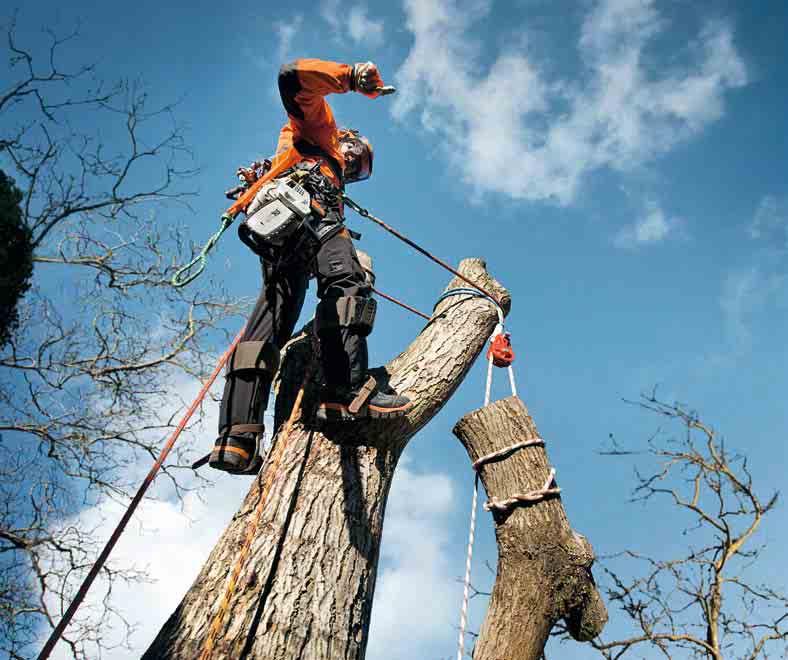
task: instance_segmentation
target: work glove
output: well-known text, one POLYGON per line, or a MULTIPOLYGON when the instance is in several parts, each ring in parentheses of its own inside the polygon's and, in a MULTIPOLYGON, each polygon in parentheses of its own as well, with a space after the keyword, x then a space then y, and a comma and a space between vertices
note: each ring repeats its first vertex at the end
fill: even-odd
POLYGON ((239 167, 236 172, 238 179, 250 185, 263 175, 271 167, 271 163, 267 158, 264 162, 256 161, 252 162, 249 167, 239 167))
POLYGON ((384 86, 382 78, 376 65, 372 62, 354 63, 352 74, 353 80, 353 89, 371 98, 375 98, 378 96, 394 93, 395 89, 389 86, 384 86))

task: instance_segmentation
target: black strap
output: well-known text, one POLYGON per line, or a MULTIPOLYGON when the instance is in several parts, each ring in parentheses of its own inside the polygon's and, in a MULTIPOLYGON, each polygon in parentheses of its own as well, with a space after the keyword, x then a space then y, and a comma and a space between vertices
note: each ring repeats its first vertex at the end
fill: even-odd
POLYGON ((328 164, 338 181, 343 182, 342 170, 338 162, 332 157, 325 152, 322 148, 303 139, 300 139, 294 142, 294 146, 299 153, 304 156, 316 156, 321 158, 328 164))

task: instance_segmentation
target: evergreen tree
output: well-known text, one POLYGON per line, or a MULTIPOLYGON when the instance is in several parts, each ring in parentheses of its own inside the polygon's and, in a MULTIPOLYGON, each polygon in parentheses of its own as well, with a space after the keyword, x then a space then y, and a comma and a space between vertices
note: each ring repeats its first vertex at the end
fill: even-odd
POLYGON ((0 348, 5 346, 18 324, 17 304, 29 287, 33 269, 32 262, 32 236, 28 227, 24 224, 22 210, 20 206, 23 196, 21 192, 14 184, 13 180, 0 169, 0 348))

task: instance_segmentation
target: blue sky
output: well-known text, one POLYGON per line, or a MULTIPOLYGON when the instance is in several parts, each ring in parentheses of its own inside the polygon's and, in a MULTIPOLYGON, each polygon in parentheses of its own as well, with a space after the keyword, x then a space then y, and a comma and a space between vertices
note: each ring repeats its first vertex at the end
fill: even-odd
MULTIPOLYGON (((20 38, 33 40, 42 19, 66 29, 80 21, 82 37, 63 53, 77 62, 96 61, 103 78, 139 77, 157 102, 182 99, 178 109, 200 168, 192 218, 179 211, 200 241, 214 230, 236 167, 272 152, 284 115, 276 88, 276 72, 282 62, 302 55, 351 62, 374 60, 398 95, 373 101, 354 94, 330 99, 340 122, 363 130, 375 145, 375 176, 349 191, 359 202, 450 261, 480 255, 514 298, 508 323, 518 355, 516 370, 521 394, 548 444, 571 522, 603 555, 629 546, 657 554, 671 551, 670 531, 683 523, 670 512, 628 504, 633 462, 597 455, 610 433, 632 445, 642 444, 660 421, 621 401, 658 386, 663 398, 687 402, 749 458, 758 481, 767 491, 785 487, 788 372, 788 159, 786 45, 787 8, 781 3, 692 3, 603 0, 572 3, 424 0, 387 3, 323 0, 318 7, 269 5, 221 7, 212 1, 183 4, 70 2, 67 7, 46 1, 19 13, 20 38)), ((444 411, 409 447, 391 498, 369 657, 450 657, 454 641, 472 480, 469 461, 450 431, 457 419, 483 401, 483 367, 479 363, 444 411), (435 511, 419 512, 415 504, 427 490, 435 497, 435 511), (401 541, 414 534, 423 540, 414 549, 401 541)), ((375 227, 351 216, 350 225, 364 234, 360 247, 374 257, 380 288, 428 312, 448 277, 375 227)), ((260 282, 255 259, 229 232, 208 267, 236 295, 255 296, 260 282)), ((373 363, 391 358, 420 329, 420 321, 382 302, 371 346, 373 363)), ((216 535, 241 499, 241 487, 220 478, 216 496, 192 512, 216 535)), ((788 541, 782 504, 764 526, 761 539, 772 546, 758 571, 763 576, 783 574, 777 549, 788 541)), ((491 524, 483 513, 474 580, 492 582, 482 564, 496 556, 491 524)), ((148 621, 157 588, 144 586, 129 601, 144 622, 138 643, 164 620, 148 621)), ((200 532, 189 547, 197 567, 212 545, 211 533, 200 532)), ((500 372, 495 393, 506 396, 506 377, 500 372)), ((172 591, 186 587, 193 574, 172 585, 172 591)), ((471 625, 479 626, 483 609, 476 607, 471 625)), ((163 580, 172 571, 156 559, 163 580)))

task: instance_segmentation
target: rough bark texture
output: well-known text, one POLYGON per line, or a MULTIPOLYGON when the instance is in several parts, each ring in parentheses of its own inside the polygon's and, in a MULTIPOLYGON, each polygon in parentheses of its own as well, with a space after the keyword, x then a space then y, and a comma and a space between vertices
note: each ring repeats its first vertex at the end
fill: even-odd
MULTIPOLYGON (((301 422, 296 423, 289 434, 278 433, 274 443, 287 443, 281 468, 275 476, 258 531, 216 643, 212 658, 363 660, 366 648, 386 500, 396 464, 409 439, 438 412, 461 382, 483 348, 498 319, 493 305, 477 297, 457 296, 440 302, 432 319, 407 350, 375 374, 415 400, 415 407, 405 419, 358 422, 335 430, 315 431, 311 424, 319 374, 308 383, 301 422)), ((207 633, 223 595, 228 576, 260 494, 260 486, 271 467, 267 465, 255 481, 240 509, 219 541, 196 580, 142 658, 193 660, 200 657, 207 633)), ((287 346, 281 368, 276 406, 278 428, 288 415, 307 364, 314 364, 313 343, 308 333, 287 346)), ((509 302, 507 292, 488 275, 481 259, 463 260, 459 271, 509 302)), ((467 286, 457 278, 448 288, 467 286)))
MULTIPOLYGON (((535 503, 519 505, 503 513, 494 513, 499 559, 496 579, 486 617, 474 649, 474 660, 539 660, 551 629, 557 621, 564 619, 571 636, 580 641, 587 641, 599 635, 607 620, 607 612, 590 573, 595 554, 589 542, 570 528, 559 494, 535 503)), ((541 437, 520 398, 510 397, 468 414, 459 421, 454 430, 473 461, 521 442, 541 437)), ((480 468, 480 478, 489 497, 498 500, 540 490, 551 472, 545 448, 537 445, 522 449, 480 468)))

